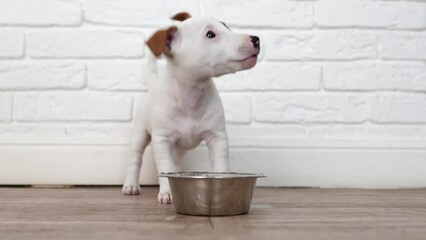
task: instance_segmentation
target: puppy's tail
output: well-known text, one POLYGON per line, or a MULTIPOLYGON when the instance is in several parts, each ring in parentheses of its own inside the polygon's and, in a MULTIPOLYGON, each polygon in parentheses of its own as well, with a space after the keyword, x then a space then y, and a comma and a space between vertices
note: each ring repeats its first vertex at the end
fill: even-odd
POLYGON ((145 76, 146 76, 148 88, 150 88, 152 83, 152 81, 156 81, 158 78, 158 73, 157 58, 152 52, 149 48, 147 48, 146 53, 146 65, 145 69, 146 73, 145 76))

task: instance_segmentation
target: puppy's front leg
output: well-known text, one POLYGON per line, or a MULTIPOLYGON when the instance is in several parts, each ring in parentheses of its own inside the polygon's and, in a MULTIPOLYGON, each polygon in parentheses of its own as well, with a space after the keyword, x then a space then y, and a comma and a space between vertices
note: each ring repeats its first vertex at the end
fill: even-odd
MULTIPOLYGON (((158 173, 165 172, 173 172, 177 170, 176 164, 172 158, 172 144, 167 137, 163 136, 157 136, 152 136, 152 142, 153 146, 154 156, 156 163, 158 173)), ((160 189, 158 195, 158 201, 161 203, 172 203, 172 197, 170 187, 167 178, 159 178, 160 189)))
POLYGON ((150 142, 151 138, 147 131, 142 127, 136 127, 133 134, 132 139, 130 146, 130 161, 128 167, 126 178, 125 182, 122 189, 123 194, 128 195, 136 195, 140 194, 139 178, 142 161, 143 154, 147 146, 150 142))
POLYGON ((228 151, 228 141, 227 134, 225 133, 217 133, 209 136, 205 139, 209 152, 212 165, 213 172, 228 172, 229 170, 228 151))

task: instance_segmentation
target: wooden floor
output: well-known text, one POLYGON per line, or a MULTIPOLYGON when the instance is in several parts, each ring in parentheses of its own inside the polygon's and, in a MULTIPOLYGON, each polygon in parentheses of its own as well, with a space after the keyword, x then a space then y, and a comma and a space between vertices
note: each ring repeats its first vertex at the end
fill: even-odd
POLYGON ((415 239, 426 239, 426 190, 344 190, 256 188, 251 210, 248 215, 229 217, 198 217, 178 215, 174 212, 173 205, 161 205, 156 202, 157 187, 144 187, 142 195, 134 197, 122 196, 119 188, 79 188, 57 189, 22 188, 0 188, 0 240, 17 239, 136 239, 216 239, 259 239, 263 240, 278 239, 352 239, 356 240, 379 239, 396 239, 400 240, 415 239))

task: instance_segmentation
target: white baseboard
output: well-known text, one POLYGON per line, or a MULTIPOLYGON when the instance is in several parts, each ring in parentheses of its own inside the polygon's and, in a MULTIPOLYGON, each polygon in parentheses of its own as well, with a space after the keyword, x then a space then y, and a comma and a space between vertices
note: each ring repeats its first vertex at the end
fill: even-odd
MULTIPOLYGON (((297 145, 297 141, 289 141, 279 142, 269 139, 255 142, 249 140, 232 142, 230 151, 231 167, 232 171, 262 173, 268 176, 258 181, 258 186, 315 187, 372 188, 413 188, 426 187, 426 149, 423 142, 403 143, 399 147, 395 147, 395 143, 380 141, 378 145, 363 143, 347 145, 337 145, 333 142, 321 141, 307 143, 302 141, 297 145)), ((0 144, 0 185, 14 185, 18 184, 31 185, 43 184, 80 185, 119 185, 123 183, 127 161, 127 148, 124 144, 110 145, 34 145, 24 144, 18 145, 0 144)), ((209 164, 207 150, 202 146, 188 154, 185 164, 187 170, 209 170, 209 164)), ((152 157, 147 157, 144 162, 141 175, 141 184, 157 184, 156 172, 152 157)))

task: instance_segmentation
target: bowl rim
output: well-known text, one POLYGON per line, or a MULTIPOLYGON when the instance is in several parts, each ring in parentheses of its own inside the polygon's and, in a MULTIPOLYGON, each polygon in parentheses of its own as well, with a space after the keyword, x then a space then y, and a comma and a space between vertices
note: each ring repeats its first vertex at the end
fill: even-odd
POLYGON ((180 178, 201 179, 219 179, 240 178, 260 178, 267 177, 262 173, 257 174, 255 173, 250 173, 228 172, 208 172, 196 171, 192 171, 190 172, 163 172, 158 175, 159 177, 180 178))

